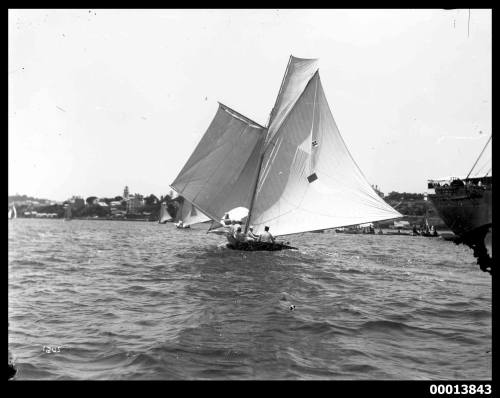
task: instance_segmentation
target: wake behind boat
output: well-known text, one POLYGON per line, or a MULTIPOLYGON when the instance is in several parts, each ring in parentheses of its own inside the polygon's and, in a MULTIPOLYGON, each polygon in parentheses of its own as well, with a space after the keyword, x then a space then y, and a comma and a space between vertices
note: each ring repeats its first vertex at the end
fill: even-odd
MULTIPOLYGON (((264 127, 221 103, 213 120, 205 134, 171 186, 194 207, 218 224, 228 209, 243 207, 249 210, 244 225, 244 235, 249 227, 253 223, 257 235, 262 234, 266 225, 274 236, 280 236, 398 218, 403 216, 381 199, 368 182, 348 151, 329 108, 319 76, 317 59, 303 59, 290 56, 278 96, 270 115, 268 125, 264 127)), ((250 246, 256 250, 267 250, 268 245, 233 244, 229 236, 229 247, 240 250, 250 246)), ((285 243, 278 250, 289 247, 285 243)))

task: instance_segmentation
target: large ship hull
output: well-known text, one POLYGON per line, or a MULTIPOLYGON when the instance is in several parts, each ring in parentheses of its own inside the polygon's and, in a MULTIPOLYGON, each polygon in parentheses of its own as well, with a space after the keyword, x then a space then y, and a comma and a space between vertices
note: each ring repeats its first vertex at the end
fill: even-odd
POLYGON ((492 225, 492 183, 483 186, 473 185, 450 186, 438 187, 435 188, 436 193, 429 196, 439 215, 450 229, 456 234, 455 243, 462 243, 466 244, 473 249, 474 255, 478 260, 481 269, 491 273, 492 259, 491 243, 492 225))
POLYGON ((443 188, 434 195, 428 195, 440 216, 446 224, 456 235, 461 236, 467 235, 475 230, 492 224, 492 194, 491 187, 479 190, 482 187, 458 187, 445 189, 443 188))

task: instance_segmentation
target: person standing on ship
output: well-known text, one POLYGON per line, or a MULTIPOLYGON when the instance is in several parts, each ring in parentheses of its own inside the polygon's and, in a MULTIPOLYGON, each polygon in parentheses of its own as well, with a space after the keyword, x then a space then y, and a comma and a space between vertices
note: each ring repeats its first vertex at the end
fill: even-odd
POLYGON ((235 233, 237 228, 236 223, 236 221, 235 220, 231 220, 231 222, 229 226, 228 225, 229 230, 229 234, 234 236, 235 233))

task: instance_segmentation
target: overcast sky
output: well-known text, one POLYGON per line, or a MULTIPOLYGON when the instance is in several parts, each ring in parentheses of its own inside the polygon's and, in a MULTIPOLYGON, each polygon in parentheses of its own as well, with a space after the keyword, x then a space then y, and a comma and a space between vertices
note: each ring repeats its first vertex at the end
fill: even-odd
POLYGON ((303 58, 319 58, 320 76, 331 110, 348 148, 370 183, 378 185, 382 191, 425 192, 428 178, 466 175, 491 134, 492 36, 491 10, 469 10, 118 10, 84 9, 80 10, 9 10, 8 104, 9 132, 9 194, 17 193, 62 201, 73 195, 110 197, 122 194, 126 184, 132 193, 164 195, 211 122, 220 101, 264 126, 277 95, 290 54, 303 58))

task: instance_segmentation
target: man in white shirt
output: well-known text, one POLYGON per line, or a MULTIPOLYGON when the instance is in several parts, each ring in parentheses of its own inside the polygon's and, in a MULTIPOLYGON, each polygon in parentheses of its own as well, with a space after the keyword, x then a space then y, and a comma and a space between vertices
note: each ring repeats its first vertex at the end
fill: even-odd
POLYGON ((259 236, 255 234, 254 234, 253 230, 253 226, 250 226, 248 231, 247 234, 247 240, 253 241, 257 241, 259 238, 259 236))
POLYGON ((275 239, 269 231, 269 227, 265 225, 264 232, 260 235, 260 239, 258 239, 262 242, 275 243, 275 239))

